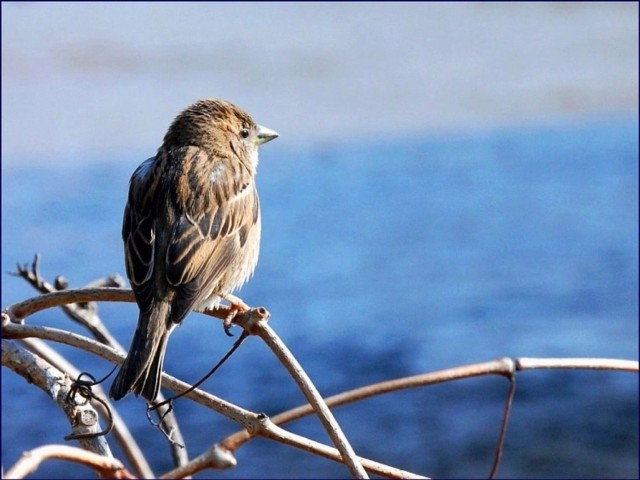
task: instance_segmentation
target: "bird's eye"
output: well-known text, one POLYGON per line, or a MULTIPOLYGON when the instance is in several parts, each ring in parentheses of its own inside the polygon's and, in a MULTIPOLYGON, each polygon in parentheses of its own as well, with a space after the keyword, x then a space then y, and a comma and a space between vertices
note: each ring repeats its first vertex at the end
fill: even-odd
POLYGON ((241 129, 239 133, 242 139, 243 138, 248 138, 250 133, 248 129, 244 128, 242 129, 241 129))

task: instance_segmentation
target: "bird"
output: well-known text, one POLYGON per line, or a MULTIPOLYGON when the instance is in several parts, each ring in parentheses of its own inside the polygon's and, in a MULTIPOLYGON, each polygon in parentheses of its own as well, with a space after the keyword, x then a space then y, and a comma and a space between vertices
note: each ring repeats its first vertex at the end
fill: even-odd
MULTIPOLYGON (((255 123, 248 113, 230 102, 217 98, 198 100, 178 114, 170 125, 156 154, 139 165, 131 177, 123 219, 122 232, 126 272, 139 308, 137 325, 126 357, 109 391, 111 399, 118 400, 132 392, 152 403, 159 393, 165 353, 170 334, 191 311, 202 311, 216 307, 223 299, 230 303, 232 313, 249 309, 248 305, 232 294, 253 275, 259 257, 261 230, 260 204, 255 179, 258 162, 258 147, 278 137, 278 133, 255 123)), ((231 316, 224 322, 227 334, 231 316)))

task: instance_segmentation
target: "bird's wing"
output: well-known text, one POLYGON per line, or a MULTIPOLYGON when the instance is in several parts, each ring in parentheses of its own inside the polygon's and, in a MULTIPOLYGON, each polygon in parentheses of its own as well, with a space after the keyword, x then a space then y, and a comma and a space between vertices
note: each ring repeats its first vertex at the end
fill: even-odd
POLYGON ((124 243, 126 271, 140 309, 144 312, 150 308, 153 297, 153 281, 154 261, 156 246, 156 220, 153 214, 154 194, 160 181, 160 170, 154 166, 155 156, 148 159, 139 166, 131 177, 128 198, 124 213, 122 235, 124 243))
MULTIPOLYGON (((181 153, 184 157, 183 168, 176 170, 176 196, 172 202, 176 208, 176 218, 165 254, 165 273, 167 282, 178 290, 173 302, 171 318, 178 323, 192 307, 211 294, 211 288, 218 287, 224 275, 229 275, 228 268, 235 264, 248 237, 249 231, 259 220, 259 202, 252 174, 237 162, 224 161, 220 158, 215 158, 203 150, 190 147, 181 153)), ((238 285, 227 285, 228 289, 238 285)))
POLYGON ((249 235, 249 231, 259 220, 259 200, 251 173, 238 164, 209 156, 206 152, 195 147, 185 147, 161 153, 140 165, 131 178, 128 201, 125 209, 122 234, 125 246, 126 269, 140 309, 147 312, 158 295, 158 283, 175 289, 176 294, 172 301, 171 319, 178 323, 193 306, 208 296, 240 253, 249 235), (157 279, 157 275, 164 275, 165 279, 157 279))

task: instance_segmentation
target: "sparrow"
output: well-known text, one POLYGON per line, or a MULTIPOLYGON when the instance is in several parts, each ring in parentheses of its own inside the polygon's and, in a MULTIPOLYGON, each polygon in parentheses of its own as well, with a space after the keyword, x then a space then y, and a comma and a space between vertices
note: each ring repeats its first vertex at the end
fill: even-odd
POLYGON ((159 391, 167 342, 173 329, 182 322, 190 311, 202 311, 216 307, 224 299, 230 303, 232 311, 242 311, 249 308, 242 300, 232 294, 251 277, 258 261, 261 229, 259 200, 255 182, 259 146, 277 137, 277 133, 255 123, 245 111, 222 99, 204 99, 193 104, 180 113, 171 124, 156 155, 143 162, 132 175, 124 214, 122 232, 126 270, 139 310, 138 322, 127 356, 112 385, 108 395, 118 401, 131 391, 153 402, 159 391))

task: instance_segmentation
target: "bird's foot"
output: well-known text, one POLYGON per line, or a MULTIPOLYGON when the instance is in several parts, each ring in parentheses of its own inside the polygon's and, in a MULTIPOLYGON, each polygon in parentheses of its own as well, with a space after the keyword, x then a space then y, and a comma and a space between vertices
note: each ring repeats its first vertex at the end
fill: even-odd
POLYGON ((229 336, 233 336, 230 330, 232 323, 237 314, 250 310, 251 307, 248 305, 240 298, 230 294, 220 295, 219 296, 230 303, 230 310, 228 314, 223 321, 223 326, 225 333, 229 336))

